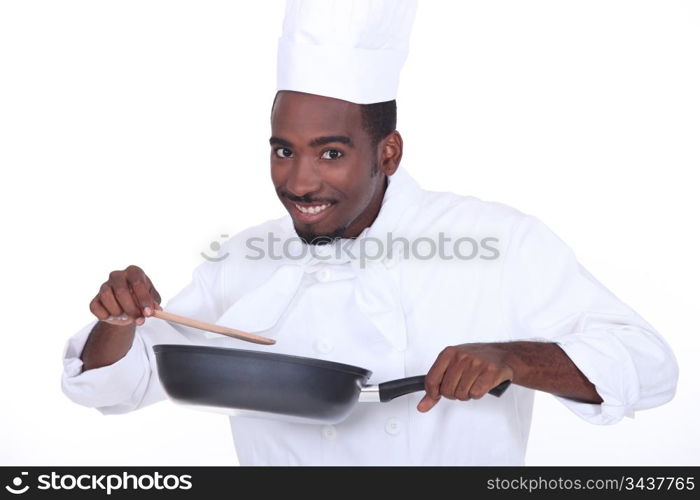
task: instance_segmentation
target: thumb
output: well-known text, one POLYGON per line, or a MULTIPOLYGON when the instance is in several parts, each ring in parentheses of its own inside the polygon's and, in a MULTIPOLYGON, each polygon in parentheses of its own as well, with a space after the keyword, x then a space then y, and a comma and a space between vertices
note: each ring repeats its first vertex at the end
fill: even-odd
POLYGON ((419 403, 417 407, 418 411, 425 413, 431 409, 439 402, 440 398, 439 396, 435 399, 426 394, 419 403))

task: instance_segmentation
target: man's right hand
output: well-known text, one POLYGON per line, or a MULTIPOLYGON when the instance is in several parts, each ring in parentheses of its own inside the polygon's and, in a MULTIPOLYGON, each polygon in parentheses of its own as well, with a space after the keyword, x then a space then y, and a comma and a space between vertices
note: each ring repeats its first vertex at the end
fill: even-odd
POLYGON ((97 295, 90 301, 90 310, 100 321, 117 326, 141 325, 145 322, 145 318, 152 315, 154 310, 161 310, 160 302, 161 298, 151 281, 141 268, 131 264, 126 269, 111 272, 107 281, 102 284, 97 295))
POLYGON ((136 326, 144 323, 146 317, 151 316, 155 310, 160 310, 160 296, 149 279, 140 267, 132 265, 123 270, 111 272, 107 281, 103 283, 94 299, 90 303, 90 310, 100 321, 96 323, 87 339, 81 355, 84 371, 111 365, 125 356, 131 348, 135 335, 136 326))

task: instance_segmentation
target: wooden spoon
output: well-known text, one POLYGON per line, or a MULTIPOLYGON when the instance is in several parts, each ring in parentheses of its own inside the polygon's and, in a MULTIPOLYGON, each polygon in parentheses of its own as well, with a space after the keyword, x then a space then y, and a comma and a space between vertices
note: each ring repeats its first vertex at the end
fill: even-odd
POLYGON ((153 316, 157 318, 195 328, 223 335, 258 344, 271 345, 277 342, 273 339, 260 336, 246 332, 217 325, 208 323, 182 316, 174 314, 161 310, 155 310, 153 316))

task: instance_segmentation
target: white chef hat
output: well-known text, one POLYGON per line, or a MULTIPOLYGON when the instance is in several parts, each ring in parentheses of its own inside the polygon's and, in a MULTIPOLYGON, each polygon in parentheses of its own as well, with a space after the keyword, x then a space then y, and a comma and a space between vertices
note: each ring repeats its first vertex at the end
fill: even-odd
POLYGON ((410 33, 415 15, 417 0, 287 0, 283 31, 278 44, 277 90, 291 90, 336 98, 359 104, 367 104, 388 101, 396 98, 400 71, 407 57, 410 33))

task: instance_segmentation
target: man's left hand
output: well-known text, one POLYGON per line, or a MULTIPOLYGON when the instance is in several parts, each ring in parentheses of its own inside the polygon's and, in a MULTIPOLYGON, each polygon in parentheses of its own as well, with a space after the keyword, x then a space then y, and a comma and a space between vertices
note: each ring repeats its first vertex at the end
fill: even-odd
POLYGON ((500 348, 498 344, 480 343, 471 343, 446 347, 439 355, 426 376, 425 384, 426 394, 418 405, 418 411, 427 412, 438 403, 441 396, 462 401, 481 398, 490 390, 505 380, 512 380, 514 376, 514 371, 505 359, 509 356, 508 350, 500 348))

